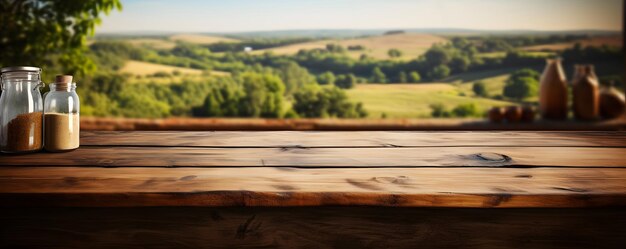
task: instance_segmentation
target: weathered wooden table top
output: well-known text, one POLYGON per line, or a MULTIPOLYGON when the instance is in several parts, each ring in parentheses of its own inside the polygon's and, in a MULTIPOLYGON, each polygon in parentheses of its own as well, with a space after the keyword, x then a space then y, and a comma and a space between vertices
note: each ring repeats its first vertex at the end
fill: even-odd
POLYGON ((0 207, 34 206, 131 207, 148 206, 298 206, 347 205, 429 207, 600 207, 626 205, 626 132, 82 132, 80 149, 65 153, 39 153, 19 155, 0 155, 0 207))

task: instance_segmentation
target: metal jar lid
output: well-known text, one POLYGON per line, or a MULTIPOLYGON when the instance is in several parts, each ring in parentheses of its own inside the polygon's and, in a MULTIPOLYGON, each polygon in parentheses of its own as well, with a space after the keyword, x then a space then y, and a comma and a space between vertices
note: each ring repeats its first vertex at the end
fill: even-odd
POLYGON ((17 72, 41 72, 41 68, 28 66, 14 66, 12 67, 5 67, 1 69, 0 68, 0 73, 17 72))

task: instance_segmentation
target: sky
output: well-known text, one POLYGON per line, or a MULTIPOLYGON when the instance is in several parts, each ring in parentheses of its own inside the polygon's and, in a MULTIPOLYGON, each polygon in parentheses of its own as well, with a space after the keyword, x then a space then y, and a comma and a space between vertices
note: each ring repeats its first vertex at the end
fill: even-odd
POLYGON ((387 29, 410 28, 457 28, 487 30, 578 30, 582 29, 621 30, 622 0, 122 0, 123 8, 121 12, 113 12, 104 18, 101 26, 97 29, 98 33, 131 32, 135 31, 192 32, 229 32, 310 29, 387 29))

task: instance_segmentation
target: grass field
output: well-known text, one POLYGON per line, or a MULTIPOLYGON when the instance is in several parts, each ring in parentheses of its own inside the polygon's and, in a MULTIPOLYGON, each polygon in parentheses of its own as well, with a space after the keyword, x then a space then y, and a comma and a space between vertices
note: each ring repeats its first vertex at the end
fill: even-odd
POLYGON ((224 37, 216 36, 205 35, 193 34, 177 34, 179 35, 174 35, 168 38, 173 41, 180 41, 198 44, 209 44, 221 42, 226 42, 235 43, 240 41, 238 40, 224 37))
POLYGON ((364 46, 366 50, 358 51, 348 51, 351 57, 358 58, 363 54, 379 59, 390 59, 387 53, 389 49, 394 48, 399 49, 404 54, 398 59, 413 59, 422 54, 434 44, 447 42, 446 38, 427 34, 421 34, 407 33, 405 34, 399 34, 375 36, 355 39, 331 40, 325 40, 310 42, 289 45, 270 49, 258 50, 252 53, 259 54, 268 51, 281 55, 288 54, 294 54, 303 49, 325 48, 326 44, 333 43, 339 44, 344 47, 358 45, 364 46))
POLYGON ((369 113, 369 118, 379 118, 384 114, 389 118, 419 118, 430 117, 431 110, 429 106, 436 103, 440 103, 451 109, 459 104, 470 103, 475 103, 480 108, 486 110, 491 107, 496 106, 504 106, 514 104, 510 102, 459 95, 463 90, 453 84, 443 83, 429 83, 427 84, 360 84, 356 87, 347 91, 348 94, 352 101, 362 102, 365 108, 369 113))
POLYGON ((173 73, 174 71, 178 71, 182 74, 195 74, 197 75, 202 74, 202 70, 187 68, 164 65, 152 63, 137 61, 130 60, 121 68, 120 72, 125 73, 129 73, 135 75, 142 75, 142 76, 154 74, 160 72, 173 73))
POLYGON ((166 50, 174 48, 176 45, 176 43, 168 40, 163 39, 145 38, 141 38, 137 39, 131 39, 125 40, 131 44, 140 46, 144 46, 150 48, 157 49, 161 50, 162 49, 166 50))

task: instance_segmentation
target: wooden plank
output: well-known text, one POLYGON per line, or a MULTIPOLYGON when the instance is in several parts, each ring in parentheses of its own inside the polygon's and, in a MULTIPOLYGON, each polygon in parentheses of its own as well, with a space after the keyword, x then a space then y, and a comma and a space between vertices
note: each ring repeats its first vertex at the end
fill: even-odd
POLYGON ((292 132, 288 131, 276 132, 135 132, 98 132, 82 131, 81 136, 81 145, 116 146, 175 146, 198 147, 227 147, 232 148, 251 147, 412 147, 479 146, 499 146, 570 147, 576 146, 583 147, 626 147, 626 132, 462 132, 371 132, 292 132))
POLYGON ((136 167, 257 167, 270 166, 303 167, 466 167, 626 167, 626 148, 580 147, 427 147, 403 148, 237 148, 127 147, 83 147, 66 153, 41 153, 18 155, 0 155, 0 166, 51 166, 136 167))
POLYGON ((1 167, 0 172, 0 206, 86 206, 109 207, 146 206, 295 206, 360 205, 416 207, 459 207, 500 208, 523 207, 579 207, 626 206, 626 168, 612 168, 583 169, 577 168, 536 168, 514 169, 488 168, 466 168, 330 169, 256 168, 114 168, 109 169, 76 167, 1 167))
POLYGON ((64 208, 36 208, 0 209, 0 247, 5 248, 243 248, 466 248, 550 248, 554 249, 591 248, 622 248, 626 242, 626 211, 622 209, 438 209, 357 207, 325 207, 301 208, 64 208))

